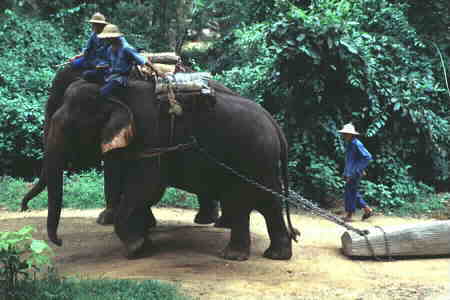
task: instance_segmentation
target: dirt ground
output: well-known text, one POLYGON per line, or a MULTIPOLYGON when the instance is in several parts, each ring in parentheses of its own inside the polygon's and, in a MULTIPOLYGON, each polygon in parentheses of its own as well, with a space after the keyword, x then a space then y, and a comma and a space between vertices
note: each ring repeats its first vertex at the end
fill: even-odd
MULTIPOLYGON (((275 261, 263 258, 262 254, 269 242, 263 217, 256 213, 251 216, 252 248, 251 258, 243 263, 220 259, 220 253, 227 243, 229 234, 228 230, 215 228, 210 225, 200 226, 193 223, 195 211, 189 210, 160 208, 154 210, 159 225, 150 233, 155 248, 143 258, 129 261, 123 257, 120 243, 111 226, 99 226, 94 221, 100 210, 77 211, 64 209, 59 232, 65 244, 61 247, 53 247, 56 253, 55 263, 60 273, 92 278, 157 279, 174 283, 185 292, 197 299, 354 299, 375 300, 392 299, 409 299, 450 300, 450 258, 409 259, 380 262, 369 260, 352 260, 342 255, 340 237, 345 230, 321 218, 305 215, 293 215, 293 223, 303 233, 298 244, 294 243, 293 258, 289 261, 275 261)), ((0 211, 0 231, 16 230, 27 224, 34 225, 38 230, 34 238, 45 239, 46 212, 15 213, 0 211)), ((374 225, 388 226, 399 224, 428 221, 395 217, 375 216, 365 222, 355 222, 351 224, 361 228, 369 228, 374 225)))

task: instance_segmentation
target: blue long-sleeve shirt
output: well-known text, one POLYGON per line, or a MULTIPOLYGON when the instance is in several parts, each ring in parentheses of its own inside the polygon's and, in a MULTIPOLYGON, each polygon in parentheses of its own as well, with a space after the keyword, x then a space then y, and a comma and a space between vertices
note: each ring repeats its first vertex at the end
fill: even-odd
POLYGON ((352 178, 360 177, 365 169, 368 165, 371 160, 373 159, 372 156, 364 146, 357 138, 353 138, 346 146, 345 162, 344 176, 352 178))
POLYGON ((113 51, 111 46, 108 47, 107 54, 109 66, 108 74, 106 78, 106 82, 114 80, 125 86, 128 82, 128 76, 131 70, 134 63, 141 65, 145 64, 146 59, 137 52, 137 50, 127 43, 125 39, 121 39, 121 46, 116 50, 118 51, 113 51))
POLYGON ((107 53, 108 46, 105 40, 98 38, 97 33, 93 32, 90 37, 85 48, 83 49, 83 53, 88 66, 93 68, 97 66, 104 66, 108 64, 107 53))

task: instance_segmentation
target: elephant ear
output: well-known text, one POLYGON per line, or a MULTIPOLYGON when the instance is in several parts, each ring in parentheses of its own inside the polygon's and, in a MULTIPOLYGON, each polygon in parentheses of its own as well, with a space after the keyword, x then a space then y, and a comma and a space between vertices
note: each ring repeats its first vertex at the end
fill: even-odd
POLYGON ((101 139, 101 144, 102 154, 112 150, 117 148, 121 148, 125 147, 130 144, 135 134, 134 126, 133 115, 126 105, 121 103, 116 105, 114 109, 111 113, 109 118, 102 130, 101 139))

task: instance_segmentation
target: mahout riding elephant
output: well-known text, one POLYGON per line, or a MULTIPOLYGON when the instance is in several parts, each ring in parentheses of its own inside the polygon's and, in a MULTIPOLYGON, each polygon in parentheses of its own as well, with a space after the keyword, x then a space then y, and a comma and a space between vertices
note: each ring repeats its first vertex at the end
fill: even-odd
POLYGON ((283 218, 281 201, 271 194, 247 183, 210 159, 199 149, 198 145, 218 161, 233 167, 246 176, 277 192, 282 192, 282 177, 284 186, 287 191, 287 143, 280 129, 267 111, 257 104, 230 91, 214 81, 210 82, 216 92, 214 97, 194 96, 190 97, 176 96, 185 111, 179 118, 169 114, 169 102, 156 100, 153 82, 131 81, 129 87, 119 96, 122 101, 98 101, 99 86, 79 79, 68 86, 60 106, 48 121, 48 128, 45 140, 45 160, 43 166, 48 192, 48 207, 47 230, 49 238, 54 244, 61 245, 62 241, 57 234, 62 204, 63 169, 67 159, 77 152, 85 154, 104 152, 105 186, 114 216, 114 230, 124 245, 127 257, 134 257, 149 244, 148 229, 156 223, 150 207, 158 202, 167 186, 173 186, 200 195, 219 197, 231 222, 230 240, 223 253, 224 258, 235 260, 247 260, 250 252, 249 216, 252 210, 258 211, 265 217, 271 244, 264 253, 265 257, 276 259, 289 259, 292 254, 292 228, 288 231, 283 218))
MULTIPOLYGON (((49 97, 45 106, 45 116, 43 140, 44 147, 46 144, 46 139, 51 118, 56 111, 62 106, 64 93, 70 84, 80 79, 82 74, 83 69, 70 67, 72 65, 67 65, 66 67, 58 71, 53 79, 49 93, 49 97)), ((219 209, 217 201, 211 201, 208 199, 209 195, 197 195, 199 206, 199 211, 194 218, 194 222, 200 224, 206 224, 215 223, 215 227, 221 227, 230 228, 230 222, 228 216, 219 216, 219 209)), ((45 168, 42 168, 40 177, 38 181, 24 197, 21 203, 21 210, 24 211, 28 210, 28 202, 40 193, 46 188, 46 181, 45 168)), ((108 184, 105 180, 105 192, 106 209, 101 213, 97 219, 97 223, 103 225, 113 224, 113 214, 112 201, 108 198, 111 197, 110 188, 106 186, 108 184)), ((102 159, 98 152, 83 155, 75 154, 77 158, 82 158, 86 159, 88 157, 90 162, 102 159)), ((131 75, 136 77, 136 73, 131 75)))

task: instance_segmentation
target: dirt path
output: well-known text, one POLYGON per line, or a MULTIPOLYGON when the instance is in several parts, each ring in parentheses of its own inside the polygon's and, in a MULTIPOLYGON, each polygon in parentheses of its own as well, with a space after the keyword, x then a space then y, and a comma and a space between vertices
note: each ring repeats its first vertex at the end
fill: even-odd
MULTIPOLYGON (((252 255, 249 261, 241 262, 228 261, 220 258, 220 252, 226 245, 229 234, 227 230, 193 224, 195 210, 161 209, 153 210, 159 222, 151 234, 155 249, 144 258, 127 261, 122 255, 121 246, 111 226, 99 226, 94 221, 100 210, 77 211, 64 209, 59 232, 65 244, 60 248, 54 247, 57 256, 55 260, 58 270, 64 274, 77 274, 83 277, 104 277, 142 279, 158 279, 174 282, 189 294, 200 299, 339 299, 415 299, 450 300, 450 260, 445 258, 401 260, 386 262, 351 260, 342 255, 340 237, 345 230, 327 221, 315 217, 299 215, 293 216, 293 223, 303 232, 300 242, 294 245, 294 255, 291 261, 274 261, 263 258, 262 253, 269 246, 264 219, 258 214, 253 214, 251 220, 252 242, 252 255)), ((34 238, 46 239, 46 212, 12 213, 0 211, 0 231, 16 230, 27 224, 35 225, 38 230, 34 238)), ((352 224, 361 228, 377 225, 385 226, 425 220, 376 216, 364 223, 356 222, 352 224)))

